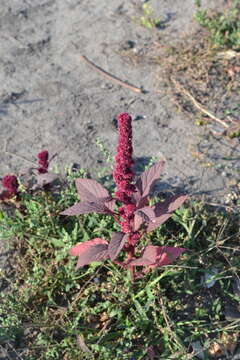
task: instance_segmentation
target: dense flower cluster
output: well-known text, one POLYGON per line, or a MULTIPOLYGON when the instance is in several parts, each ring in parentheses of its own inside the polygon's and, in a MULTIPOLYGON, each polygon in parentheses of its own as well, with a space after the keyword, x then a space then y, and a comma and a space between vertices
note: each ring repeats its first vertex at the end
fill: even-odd
POLYGON ((2 185, 4 189, 0 195, 0 200, 6 200, 11 198, 17 195, 18 189, 19 184, 18 183, 17 177, 14 175, 5 175, 2 179, 2 185))
POLYGON ((14 175, 7 175, 3 177, 2 182, 3 187, 10 192, 14 194, 18 193, 17 192, 18 186, 18 181, 16 176, 14 175))
POLYGON ((38 171, 41 175, 41 173, 47 173, 48 171, 49 161, 48 163, 49 155, 49 154, 47 150, 43 150, 45 151, 42 151, 37 155, 39 168, 38 167, 38 171))
POLYGON ((118 123, 119 139, 117 149, 117 153, 115 159, 115 168, 113 173, 113 177, 115 181, 117 189, 115 193, 116 198, 123 203, 123 206, 118 209, 119 214, 121 218, 121 231, 125 233, 129 233, 129 238, 128 242, 131 246, 136 243, 140 236, 139 232, 134 232, 133 227, 134 211, 136 210, 136 206, 133 200, 133 195, 136 190, 135 186, 133 183, 134 177, 135 175, 132 169, 133 162, 132 155, 133 151, 132 142, 132 120, 131 116, 127 113, 121 113, 118 117, 118 123))

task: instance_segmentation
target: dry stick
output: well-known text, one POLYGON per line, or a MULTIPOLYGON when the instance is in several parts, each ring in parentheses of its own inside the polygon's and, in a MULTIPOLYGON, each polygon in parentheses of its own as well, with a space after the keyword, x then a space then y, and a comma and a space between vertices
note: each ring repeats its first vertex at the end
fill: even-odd
POLYGON ((77 336, 77 342, 82 351, 93 355, 91 351, 87 346, 85 342, 84 337, 80 334, 78 335, 77 336))
POLYGON ((21 156, 14 153, 9 152, 7 149, 7 141, 6 139, 4 144, 3 151, 3 152, 13 157, 14 157, 18 158, 27 162, 35 165, 36 167, 36 163, 33 162, 21 156))
POLYGON ((208 116, 212 119, 219 123, 223 126, 228 129, 229 127, 224 121, 218 118, 206 109, 190 94, 176 79, 172 78, 171 77, 171 81, 174 83, 175 87, 188 97, 193 103, 195 106, 197 108, 202 112, 208 116))
MULTIPOLYGON (((74 308, 77 302, 80 298, 81 297, 83 292, 87 286, 92 280, 92 279, 96 277, 96 276, 99 272, 101 270, 102 266, 99 266, 99 267, 94 274, 94 275, 91 276, 88 281, 85 282, 85 283, 80 290, 76 295, 74 299, 70 305, 70 307, 74 308)), ((62 317, 61 315, 61 317, 60 320, 62 317)))
POLYGON ((104 335, 105 335, 105 331, 108 326, 112 321, 112 319, 108 319, 110 320, 107 320, 103 326, 103 327, 100 331, 98 335, 99 337, 98 341, 96 342, 97 346, 101 341, 104 335))
POLYGON ((179 346, 182 347, 182 345, 179 341, 178 338, 179 337, 175 335, 172 329, 172 325, 169 320, 168 316, 166 312, 166 310, 162 297, 160 297, 159 300, 161 307, 163 315, 165 321, 169 332, 171 337, 173 338, 171 339, 174 339, 179 346))
POLYGON ((144 93, 146 92, 142 89, 129 84, 129 83, 123 81, 117 77, 107 72, 98 66, 96 65, 85 56, 84 55, 80 55, 80 59, 82 60, 94 69, 99 73, 107 78, 112 81, 116 82, 120 85, 124 87, 128 88, 133 91, 139 93, 144 93))
MULTIPOLYGON (((226 261, 229 265, 231 269, 233 268, 232 264, 231 263, 220 248, 218 247, 220 246, 216 246, 217 249, 225 259, 226 261)), ((240 284, 240 278, 236 271, 234 270, 232 270, 235 275, 239 282, 240 284)))
MULTIPOLYGON (((14 355, 17 355, 18 359, 22 360, 24 359, 20 356, 12 345, 12 344, 8 342, 9 343, 7 343, 10 348, 11 346, 12 351, 16 354, 14 355)), ((8 357, 8 354, 7 355, 8 357)))

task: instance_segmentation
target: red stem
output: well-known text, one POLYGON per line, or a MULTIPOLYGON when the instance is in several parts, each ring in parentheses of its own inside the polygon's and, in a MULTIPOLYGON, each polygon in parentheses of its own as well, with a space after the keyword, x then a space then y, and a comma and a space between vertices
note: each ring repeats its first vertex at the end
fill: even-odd
POLYGON ((121 221, 118 219, 117 214, 114 214, 113 216, 115 221, 120 225, 121 225, 121 221))

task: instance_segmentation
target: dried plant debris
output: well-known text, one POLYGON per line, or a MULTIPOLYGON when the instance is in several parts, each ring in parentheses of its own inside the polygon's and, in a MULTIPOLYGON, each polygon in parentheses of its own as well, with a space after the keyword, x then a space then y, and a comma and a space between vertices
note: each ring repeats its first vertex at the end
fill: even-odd
POLYGON ((156 62, 163 64, 160 69, 161 77, 164 77, 166 85, 170 87, 172 97, 179 110, 183 111, 193 117, 198 121, 198 125, 208 124, 210 119, 212 129, 215 133, 226 132, 232 137, 239 135, 239 116, 240 96, 239 91, 240 69, 240 57, 238 52, 231 50, 224 51, 213 48, 208 40, 200 30, 191 40, 182 40, 182 42, 165 50, 165 62, 162 61, 162 56, 154 58, 156 62))
POLYGON ((224 356, 232 355, 234 352, 237 346, 239 337, 239 332, 229 333, 227 333, 223 332, 219 337, 219 341, 215 342, 212 343, 209 348, 209 354, 212 359, 218 359, 224 356))

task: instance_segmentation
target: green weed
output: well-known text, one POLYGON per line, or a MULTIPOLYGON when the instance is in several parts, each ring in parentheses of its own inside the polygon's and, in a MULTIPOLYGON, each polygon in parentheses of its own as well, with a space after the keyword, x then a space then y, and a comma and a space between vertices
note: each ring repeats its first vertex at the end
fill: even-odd
POLYGON ((154 16, 154 11, 150 4, 146 3, 145 2, 142 6, 143 15, 140 17, 133 17, 133 20, 137 23, 146 28, 149 29, 159 28, 161 25, 161 19, 154 16))
POLYGON ((200 4, 198 1, 198 6, 199 8, 195 16, 200 25, 208 30, 210 40, 213 46, 219 48, 225 48, 229 49, 240 50, 240 4, 239 0, 235 0, 230 8, 223 13, 218 12, 216 13, 211 13, 206 10, 200 9, 200 4))
POLYGON ((76 202, 78 198, 73 179, 86 176, 85 172, 81 170, 77 172, 68 171, 67 179, 69 184, 58 193, 50 193, 40 190, 32 196, 26 193, 21 193, 22 205, 26 210, 23 215, 18 209, 14 217, 4 210, 0 211, 0 238, 7 239, 14 250, 14 272, 8 280, 10 287, 8 291, 0 294, 0 332, 1 346, 7 349, 10 341, 17 354, 21 349, 21 358, 29 360, 68 360, 87 359, 110 360, 150 359, 153 353, 158 360, 174 359, 179 360, 196 359, 196 352, 202 351, 206 359, 210 359, 209 350, 212 344, 219 342, 223 333, 231 337, 240 331, 239 318, 229 318, 225 311, 229 305, 236 310, 239 297, 233 290, 233 281, 239 278, 239 216, 214 211, 198 203, 187 204, 177 211, 171 219, 150 235, 153 244, 173 246, 182 245, 189 249, 182 257, 182 262, 149 271, 145 278, 132 283, 126 272, 109 261, 100 266, 96 262, 75 272, 75 260, 68 255, 68 250, 81 239, 85 241, 101 235, 108 237, 111 232, 117 230, 111 217, 99 214, 93 214, 64 218, 58 215, 62 210, 76 202), (210 287, 206 287, 210 282, 214 284, 210 287))

